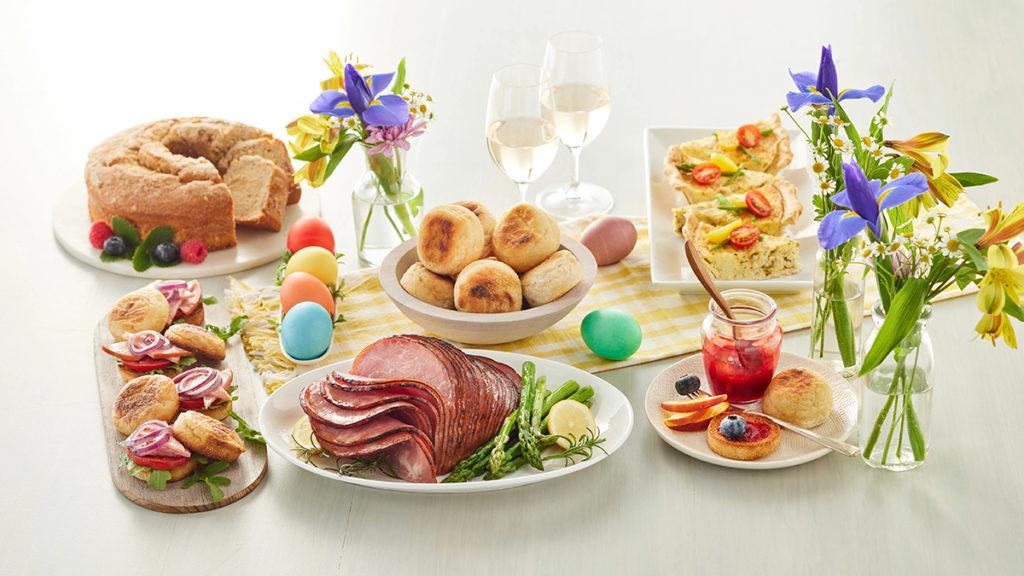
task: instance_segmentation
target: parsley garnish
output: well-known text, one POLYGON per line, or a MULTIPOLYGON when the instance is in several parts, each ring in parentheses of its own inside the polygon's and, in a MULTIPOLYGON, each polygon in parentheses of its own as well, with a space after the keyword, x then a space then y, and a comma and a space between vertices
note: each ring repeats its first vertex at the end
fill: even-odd
POLYGON ((692 163, 685 163, 676 165, 676 168, 680 171, 686 173, 692 172, 693 169, 696 165, 692 163))
POLYGON ((167 470, 156 470, 151 468, 138 465, 126 454, 122 454, 120 462, 123 467, 133 476, 139 473, 149 471, 147 483, 153 489, 162 491, 166 489, 166 484, 171 478, 171 472, 167 470))
POLYGON ((768 128, 762 129, 761 132, 762 137, 770 135, 773 133, 773 128, 768 128))
POLYGON ((231 480, 226 477, 217 475, 229 467, 231 463, 223 461, 217 461, 207 464, 208 459, 202 456, 192 456, 203 468, 197 469, 193 474, 183 480, 181 488, 185 490, 200 481, 204 483, 209 490, 212 502, 216 502, 223 498, 224 495, 221 486, 225 486, 230 484, 231 480))
POLYGON ((205 305, 212 305, 217 304, 218 300, 215 296, 205 296, 207 297, 203 297, 201 301, 205 305))
POLYGON ((212 324, 206 324, 206 329, 220 338, 225 342, 237 333, 238 333, 248 319, 247 315, 240 315, 233 318, 227 328, 222 328, 212 324))
POLYGON ((739 144, 738 149, 746 155, 751 159, 756 159, 752 152, 747 148, 739 144))
POLYGON ((735 206, 729 198, 722 194, 718 194, 716 198, 718 205, 717 204, 718 209, 722 210, 731 211, 738 214, 748 209, 745 206, 741 207, 735 206))
POLYGON ((228 415, 237 422, 236 431, 241 437, 253 442, 262 444, 266 444, 266 441, 261 432, 247 424, 247 422, 239 415, 232 410, 228 409, 228 415))

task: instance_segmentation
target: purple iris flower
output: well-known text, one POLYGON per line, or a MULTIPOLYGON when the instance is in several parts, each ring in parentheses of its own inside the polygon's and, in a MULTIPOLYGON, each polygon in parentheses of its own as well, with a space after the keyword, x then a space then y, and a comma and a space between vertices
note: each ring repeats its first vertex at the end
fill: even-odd
POLYGON ((885 89, 880 85, 876 85, 864 90, 850 89, 839 91, 837 74, 830 46, 822 46, 821 58, 818 73, 806 72, 790 73, 798 91, 787 93, 787 102, 791 110, 795 112, 805 105, 810 104, 827 104, 831 105, 833 96, 839 100, 869 98, 875 103, 884 95, 885 89))
POLYGON ((842 163, 845 183, 845 190, 832 196, 832 202, 841 208, 828 213, 821 222, 818 231, 818 238, 822 248, 831 249, 841 245, 851 239, 867 227, 877 238, 881 237, 881 214, 884 210, 898 206, 928 191, 927 179, 923 174, 915 172, 895 179, 883 186, 878 180, 868 180, 861 168, 854 162, 842 163))
POLYGON ((381 94, 392 81, 395 73, 376 74, 363 78, 352 64, 347 64, 344 71, 344 83, 345 91, 329 90, 322 92, 310 106, 310 110, 314 113, 346 118, 354 115, 358 116, 365 126, 403 126, 409 117, 408 103, 396 94, 381 94))

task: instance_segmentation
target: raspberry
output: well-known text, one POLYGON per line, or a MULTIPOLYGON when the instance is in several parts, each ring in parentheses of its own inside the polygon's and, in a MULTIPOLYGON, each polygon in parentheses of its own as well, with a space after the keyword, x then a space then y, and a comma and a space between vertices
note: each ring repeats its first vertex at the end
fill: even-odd
POLYGON ((184 241, 179 247, 180 255, 180 259, 185 262, 193 264, 201 264, 206 258, 208 253, 202 241, 197 239, 184 241))
POLYGON ((103 249, 104 243, 108 238, 114 235, 113 229, 106 223, 102 221, 95 221, 92 225, 89 231, 89 240, 92 246, 97 249, 103 249))

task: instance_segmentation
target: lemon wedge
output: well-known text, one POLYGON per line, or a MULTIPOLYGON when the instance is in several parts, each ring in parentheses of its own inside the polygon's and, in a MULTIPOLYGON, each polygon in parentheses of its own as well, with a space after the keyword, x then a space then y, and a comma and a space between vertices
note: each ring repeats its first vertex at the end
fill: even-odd
POLYGON ((743 224, 743 221, 739 220, 735 220, 730 223, 714 229, 707 233, 705 237, 706 242, 711 245, 721 244, 729 239, 731 232, 743 224))
POLYGON ((719 132, 715 133, 718 144, 721 149, 730 152, 737 150, 739 144, 736 132, 732 131, 733 132, 719 132))
POLYGON ((738 171, 739 169, 738 165, 732 160, 729 157, 719 153, 713 153, 710 158, 710 162, 719 167, 723 174, 732 174, 738 171))
POLYGON ((319 450, 320 446, 313 433, 308 415, 302 415, 294 424, 291 431, 292 443, 295 448, 302 450, 319 450))
POLYGON ((570 438, 573 442, 586 435, 597 435, 598 429, 593 415, 587 406, 575 400, 562 400, 554 405, 549 412, 548 421, 548 432, 553 435, 560 436, 555 442, 564 449, 568 449, 571 445, 570 438))

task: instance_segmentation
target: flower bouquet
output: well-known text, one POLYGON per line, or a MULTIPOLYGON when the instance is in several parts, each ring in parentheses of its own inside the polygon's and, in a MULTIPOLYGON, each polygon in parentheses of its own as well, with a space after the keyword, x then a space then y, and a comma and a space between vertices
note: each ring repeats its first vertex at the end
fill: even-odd
POLYGON ((332 51, 325 61, 333 76, 320 82, 322 92, 309 107, 312 114, 304 115, 288 125, 288 134, 294 138, 290 145, 295 159, 306 162, 295 174, 296 181, 306 180, 314 187, 319 187, 328 179, 348 152, 358 143, 365 154, 367 169, 353 192, 354 219, 360 260, 376 265, 391 248, 416 235, 418 218, 423 201, 423 189, 408 171, 407 153, 411 148, 411 140, 424 134, 428 124, 433 118, 432 97, 411 87, 406 81, 405 59, 399 62, 396 72, 368 74, 370 66, 350 56, 344 60, 332 51))
MULTIPOLYGON (((871 466, 904 471, 924 462, 928 446, 932 362, 931 342, 926 329, 933 299, 948 289, 979 285, 977 301, 982 316, 975 329, 980 336, 995 343, 1001 337, 1009 347, 1017 348, 1011 317, 1024 321, 1020 298, 1024 291, 1024 245, 1014 240, 1024 232, 1024 202, 1004 214, 1001 205, 981 213, 987 228, 955 226, 947 212, 967 187, 995 182, 996 178, 975 172, 948 173, 947 136, 936 132, 923 133, 907 140, 889 140, 883 136, 891 88, 863 137, 840 103, 851 98, 881 99, 884 91, 879 85, 865 90, 838 91, 831 49, 824 47, 818 74, 791 74, 800 91, 788 94, 789 109, 795 111, 808 104, 814 127, 807 136, 821 169, 821 190, 813 200, 820 220, 818 240, 838 272, 860 256, 866 269, 873 272, 880 296, 873 310, 876 324, 857 374, 866 376, 860 423, 862 457, 871 466)), ((849 335, 849 330, 839 325, 847 319, 832 317, 837 330, 849 335)), ((825 292, 833 289, 826 281, 825 292)))

